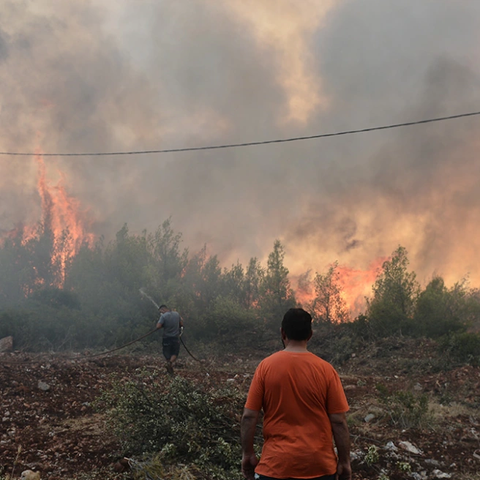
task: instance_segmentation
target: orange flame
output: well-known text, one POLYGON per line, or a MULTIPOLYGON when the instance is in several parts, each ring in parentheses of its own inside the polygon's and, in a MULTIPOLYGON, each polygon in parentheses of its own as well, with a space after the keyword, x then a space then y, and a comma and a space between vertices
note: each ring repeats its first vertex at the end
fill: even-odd
POLYGON ((387 259, 387 257, 380 257, 371 262, 366 270, 357 269, 343 265, 339 265, 336 269, 338 273, 343 292, 343 296, 350 311, 352 318, 363 312, 365 308, 365 297, 369 295, 372 291, 372 287, 380 271, 382 265, 387 259))
MULTIPOLYGON (((344 300, 352 318, 364 312, 366 304, 365 299, 372 291, 372 287, 376 280, 383 263, 389 257, 379 257, 370 263, 367 270, 357 269, 344 265, 337 265, 335 270, 338 275, 340 286, 342 291, 341 295, 344 300)), ((297 302, 306 307, 314 301, 316 294, 310 276, 310 271, 305 274, 293 278, 293 283, 295 287, 295 294, 297 302)))
MULTIPOLYGON (((94 241, 94 235, 89 232, 91 224, 87 219, 87 212, 81 209, 80 202, 68 193, 65 186, 66 182, 65 176, 60 172, 60 179, 56 185, 51 185, 47 179, 46 167, 41 153, 37 153, 35 159, 38 169, 38 176, 37 187, 41 202, 42 219, 37 225, 30 225, 18 224, 4 236, 13 240, 18 239, 23 246, 33 240, 38 239, 43 235, 49 236, 51 240, 51 264, 59 269, 57 277, 53 282, 55 286, 60 287, 64 285, 67 264, 78 252, 82 245, 92 246, 94 241)), ((35 284, 44 286, 45 282, 36 266, 32 266, 36 277, 35 284)), ((26 294, 30 293, 26 288, 26 294)))
POLYGON ((68 194, 64 185, 65 177, 61 172, 61 177, 56 186, 49 185, 46 176, 46 168, 42 156, 39 152, 35 158, 38 165, 39 176, 38 183, 38 191, 41 199, 42 213, 44 228, 52 232, 54 247, 52 257, 52 264, 60 263, 61 276, 60 287, 64 284, 66 263, 75 256, 82 244, 93 245, 94 235, 86 232, 89 225, 86 219, 85 212, 81 210, 79 201, 68 194))

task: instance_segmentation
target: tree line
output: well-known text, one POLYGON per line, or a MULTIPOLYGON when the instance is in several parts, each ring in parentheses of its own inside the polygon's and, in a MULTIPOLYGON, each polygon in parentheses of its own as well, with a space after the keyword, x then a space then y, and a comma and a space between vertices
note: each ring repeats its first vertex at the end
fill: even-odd
MULTIPOLYGON (((102 238, 93 246, 83 245, 75 255, 60 262, 51 232, 40 227, 36 236, 25 242, 20 235, 3 240, 0 250, 0 337, 13 335, 16 347, 35 350, 54 349, 107 348, 123 344, 143 334, 155 325, 157 313, 153 305, 139 294, 143 287, 159 303, 164 303, 180 311, 185 320, 187 340, 218 346, 222 349, 258 347, 278 336, 279 321, 287 309, 299 305, 291 285, 288 268, 284 264, 285 251, 280 241, 275 241, 265 266, 256 258, 251 258, 246 266, 239 263, 223 269, 216 255, 209 255, 205 247, 195 254, 182 247, 182 235, 174 231, 168 218, 153 233, 131 234, 125 224, 117 233, 115 239, 108 243, 102 238)), ((448 288, 440 276, 435 276, 423 289, 409 268, 406 248, 399 247, 383 265, 372 288, 372 296, 366 300, 365 312, 354 319, 349 318, 348 308, 342 295, 342 286, 337 263, 332 264, 326 272, 316 274, 311 282, 312 300, 300 305, 311 312, 317 326, 349 325, 360 336, 371 338, 398 335, 438 338, 454 335, 468 334, 470 340, 480 326, 480 292, 463 279, 448 288)))

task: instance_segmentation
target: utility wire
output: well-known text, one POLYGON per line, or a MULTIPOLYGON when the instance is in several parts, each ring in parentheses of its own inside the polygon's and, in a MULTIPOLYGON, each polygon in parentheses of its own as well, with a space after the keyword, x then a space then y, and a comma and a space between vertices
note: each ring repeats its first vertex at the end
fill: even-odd
POLYGON ((70 153, 43 153, 21 152, 0 152, 0 155, 11 156, 31 156, 40 155, 44 157, 61 157, 104 156, 131 155, 163 154, 166 153, 174 153, 196 151, 234 148, 255 146, 279 143, 283 143, 308 140, 370 132, 431 123, 480 115, 480 111, 472 112, 408 122, 358 129, 313 135, 250 142, 216 145, 155 150, 124 151, 110 152, 92 152, 70 153))

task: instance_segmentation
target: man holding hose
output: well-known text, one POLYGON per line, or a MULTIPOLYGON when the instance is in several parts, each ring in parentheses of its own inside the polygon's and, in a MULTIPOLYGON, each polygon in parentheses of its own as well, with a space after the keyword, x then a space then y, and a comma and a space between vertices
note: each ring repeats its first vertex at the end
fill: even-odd
POLYGON ((178 356, 180 347, 180 336, 183 330, 183 320, 178 312, 169 310, 166 305, 162 305, 158 308, 161 315, 157 323, 157 329, 163 328, 163 354, 166 360, 166 366, 167 372, 171 375, 173 375, 173 365, 178 356))

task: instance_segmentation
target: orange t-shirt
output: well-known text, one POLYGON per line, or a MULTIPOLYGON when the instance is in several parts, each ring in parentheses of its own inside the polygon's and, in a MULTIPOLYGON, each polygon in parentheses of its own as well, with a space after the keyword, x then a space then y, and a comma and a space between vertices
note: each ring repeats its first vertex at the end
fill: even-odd
POLYGON ((337 458, 334 451, 332 430, 328 414, 345 413, 349 408, 341 382, 337 373, 331 365, 308 351, 302 352, 280 351, 263 360, 258 366, 251 384, 245 407, 258 412, 263 408, 264 414, 263 432, 264 442, 261 458, 255 470, 257 474, 277 478, 312 478, 324 475, 331 475, 336 472, 337 458))

